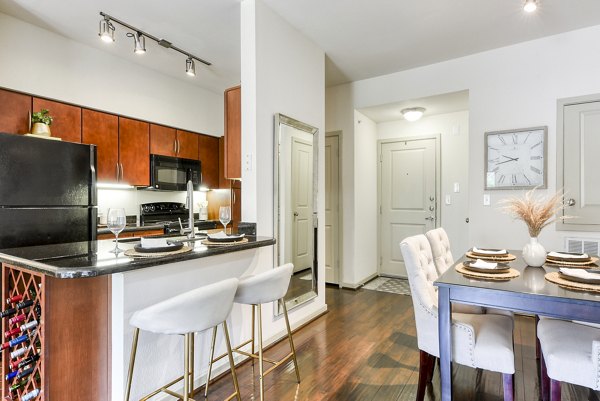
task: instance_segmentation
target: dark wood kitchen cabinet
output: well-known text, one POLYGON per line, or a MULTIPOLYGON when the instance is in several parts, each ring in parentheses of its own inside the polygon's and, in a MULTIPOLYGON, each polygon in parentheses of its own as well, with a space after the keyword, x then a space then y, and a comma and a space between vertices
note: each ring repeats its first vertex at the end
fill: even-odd
POLYGON ((225 139, 224 148, 224 174, 227 179, 241 179, 241 87, 237 86, 226 90, 224 95, 225 103, 225 126, 224 135, 225 139))
POLYGON ((177 152, 177 129, 155 124, 150 124, 150 153, 160 155, 175 157, 177 152))
POLYGON ((113 182, 118 181, 120 171, 119 160, 119 121, 116 115, 85 109, 82 110, 82 142, 86 144, 95 144, 97 147, 97 175, 99 181, 109 181, 113 182))
POLYGON ((178 148, 177 156, 182 158, 198 160, 198 139, 199 135, 194 133, 182 130, 177 130, 177 134, 178 148))
POLYGON ((16 134, 24 134, 29 132, 29 118, 32 108, 32 96, 14 92, 8 90, 0 89, 0 132, 16 134))
POLYGON ((150 181, 149 171, 150 169, 150 142, 149 123, 123 117, 119 117, 119 160, 121 173, 120 181, 127 184, 137 186, 150 186, 150 181))
POLYGON ((239 180, 231 180, 231 217, 234 231, 237 231, 238 224, 241 220, 242 190, 242 182, 239 180))
POLYGON ((201 162, 202 180, 202 185, 211 189, 220 188, 219 173, 219 138, 206 135, 198 135, 198 144, 199 158, 201 162))
POLYGON ((81 107, 79 107, 51 100, 33 97, 33 112, 38 112, 43 109, 49 110, 49 115, 53 117, 51 128, 51 136, 60 138, 65 141, 82 143, 82 112, 81 107))

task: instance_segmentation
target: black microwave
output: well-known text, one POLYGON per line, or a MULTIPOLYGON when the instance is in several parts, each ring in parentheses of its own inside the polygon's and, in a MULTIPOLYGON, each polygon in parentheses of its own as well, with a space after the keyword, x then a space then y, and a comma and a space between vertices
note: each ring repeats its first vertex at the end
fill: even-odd
POLYGON ((157 155, 150 155, 150 166, 151 188, 156 190, 179 191, 187 191, 187 186, 188 174, 191 174, 191 178, 195 189, 199 190, 202 181, 201 170, 201 162, 197 160, 179 158, 157 155))

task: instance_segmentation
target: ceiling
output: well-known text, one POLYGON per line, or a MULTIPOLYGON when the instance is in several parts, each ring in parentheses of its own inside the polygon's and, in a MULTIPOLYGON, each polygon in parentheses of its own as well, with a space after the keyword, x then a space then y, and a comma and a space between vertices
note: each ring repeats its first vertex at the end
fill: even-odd
POLYGON ((466 90, 462 91, 415 99, 360 109, 359 111, 377 123, 391 121, 395 121, 403 119, 401 112, 402 109, 416 107, 422 107, 426 109, 423 117, 429 117, 434 115, 443 114, 467 110, 469 109, 469 94, 466 90))
MULTIPOLYGON (((600 24, 600 0, 540 0, 539 10, 531 15, 522 11, 523 0, 351 0, 261 0, 326 51, 326 81, 328 86, 368 78, 438 62, 571 30, 600 24)), ((79 1, 75 0, 1 0, 0 8, 2 12, 163 73, 219 93, 225 88, 240 83, 240 0, 128 0, 79 1), (100 10, 154 35, 167 39, 175 45, 211 62, 213 66, 205 68, 197 63, 197 75, 194 79, 184 75, 185 57, 147 40, 148 52, 142 56, 133 54, 133 40, 125 37, 126 30, 117 25, 116 42, 108 45, 100 41, 97 36, 100 10)))

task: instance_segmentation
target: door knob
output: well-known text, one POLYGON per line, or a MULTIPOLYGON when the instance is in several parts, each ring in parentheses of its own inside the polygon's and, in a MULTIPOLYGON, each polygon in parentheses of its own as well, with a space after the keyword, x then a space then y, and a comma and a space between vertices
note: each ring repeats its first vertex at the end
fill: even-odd
POLYGON ((430 211, 434 211, 435 210, 434 206, 430 206, 429 209, 430 211))
POLYGON ((430 195, 429 200, 433 202, 435 199, 432 195, 431 197, 430 195))
POLYGON ((574 206, 576 203, 575 199, 571 198, 567 201, 567 206, 574 206))
POLYGON ((299 213, 297 212, 295 212, 293 213, 294 217, 298 217, 299 215, 299 213))
POLYGON ((424 218, 427 220, 433 221, 435 218, 433 216, 429 216, 429 217, 424 218))

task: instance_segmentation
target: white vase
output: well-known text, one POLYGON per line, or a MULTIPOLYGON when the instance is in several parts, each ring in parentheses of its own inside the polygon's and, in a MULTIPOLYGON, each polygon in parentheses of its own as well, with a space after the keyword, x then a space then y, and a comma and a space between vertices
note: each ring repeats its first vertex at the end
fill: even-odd
POLYGON ((546 251, 542 245, 538 241, 537 237, 531 237, 529 243, 524 246, 522 253, 523 258, 528 266, 536 267, 540 267, 545 263, 546 257, 546 251))

